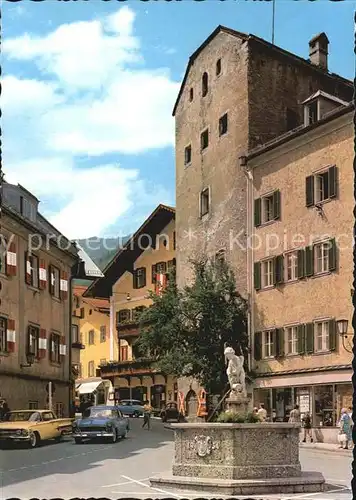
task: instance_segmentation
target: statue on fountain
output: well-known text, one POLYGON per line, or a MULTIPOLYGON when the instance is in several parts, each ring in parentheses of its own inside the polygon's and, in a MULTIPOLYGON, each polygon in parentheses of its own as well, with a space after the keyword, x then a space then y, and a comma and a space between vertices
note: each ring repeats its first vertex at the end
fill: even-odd
POLYGON ((224 351, 225 358, 228 362, 227 373, 231 391, 230 392, 230 398, 235 398, 241 395, 245 398, 247 397, 245 378, 244 363, 244 355, 237 356, 234 349, 231 347, 226 347, 224 351))

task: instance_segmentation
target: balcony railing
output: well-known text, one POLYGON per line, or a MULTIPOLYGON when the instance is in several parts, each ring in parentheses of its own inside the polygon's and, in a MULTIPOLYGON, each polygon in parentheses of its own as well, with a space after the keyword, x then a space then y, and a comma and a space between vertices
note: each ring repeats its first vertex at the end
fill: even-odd
POLYGON ((100 366, 101 374, 111 373, 128 372, 134 372, 138 370, 150 370, 154 361, 152 358, 139 358, 139 359, 128 361, 119 361, 112 363, 107 363, 106 365, 100 366))

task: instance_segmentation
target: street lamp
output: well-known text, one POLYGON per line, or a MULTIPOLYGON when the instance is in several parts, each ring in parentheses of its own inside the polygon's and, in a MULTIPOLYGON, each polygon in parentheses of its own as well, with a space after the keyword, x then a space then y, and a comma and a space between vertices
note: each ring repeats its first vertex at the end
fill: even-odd
POLYGON ((131 299, 130 293, 126 292, 114 292, 111 294, 116 295, 126 295, 126 300, 128 301, 132 300, 131 299))
POLYGON ((22 368, 31 367, 34 362, 35 356, 33 353, 27 353, 26 356, 27 364, 20 364, 20 368, 22 368))
POLYGON ((348 337, 347 333, 348 327, 348 320, 344 319, 341 319, 336 322, 337 324, 338 332, 342 339, 342 343, 344 348, 347 352, 352 353, 352 347, 351 349, 345 346, 345 339, 349 338, 348 337))

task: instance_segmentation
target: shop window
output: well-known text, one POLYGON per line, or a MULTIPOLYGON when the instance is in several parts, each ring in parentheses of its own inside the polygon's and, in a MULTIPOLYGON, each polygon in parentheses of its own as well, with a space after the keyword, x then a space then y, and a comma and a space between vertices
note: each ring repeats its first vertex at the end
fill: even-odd
POLYGON ((314 387, 315 407, 315 422, 316 426, 320 426, 331 427, 336 425, 336 411, 334 399, 334 385, 326 385, 320 386, 318 385, 314 387))
POLYGON ((298 354, 298 330, 297 326, 290 326, 292 327, 288 327, 285 329, 286 337, 286 354, 289 355, 294 355, 298 354))

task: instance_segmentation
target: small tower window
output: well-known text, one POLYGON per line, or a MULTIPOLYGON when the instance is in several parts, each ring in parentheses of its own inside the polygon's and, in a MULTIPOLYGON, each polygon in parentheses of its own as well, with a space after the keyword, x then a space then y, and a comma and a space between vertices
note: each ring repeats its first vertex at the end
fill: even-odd
POLYGON ((221 59, 218 59, 216 63, 216 74, 218 77, 221 73, 221 59))
POLYGON ((202 77, 202 96, 205 97, 207 95, 208 91, 208 75, 205 71, 202 77))
POLYGON ((193 100, 194 94, 193 88, 190 88, 189 97, 190 102, 194 101, 193 100))

